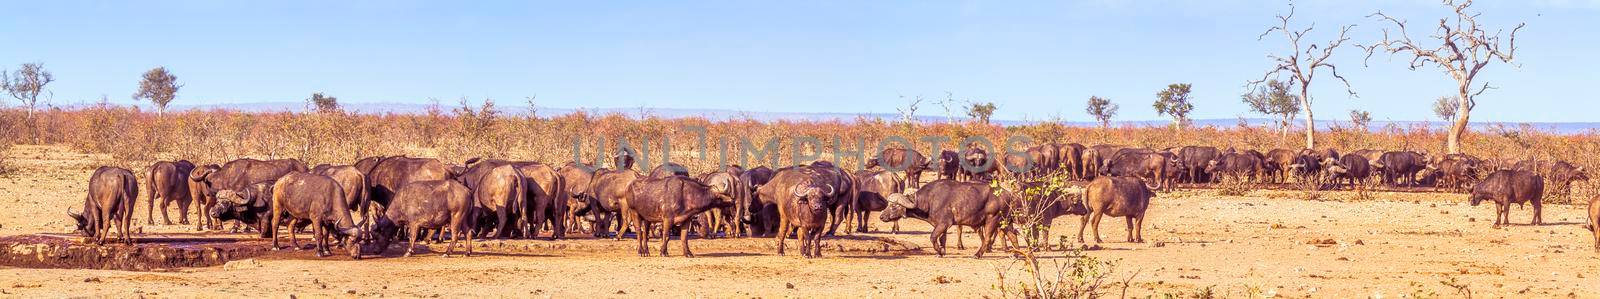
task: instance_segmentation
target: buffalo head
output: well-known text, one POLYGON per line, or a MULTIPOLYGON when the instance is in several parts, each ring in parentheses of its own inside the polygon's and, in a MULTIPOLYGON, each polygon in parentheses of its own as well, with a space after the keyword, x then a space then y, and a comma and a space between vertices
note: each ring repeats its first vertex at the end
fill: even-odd
POLYGON ((91 236, 91 237, 95 234, 94 227, 88 223, 88 218, 81 214, 72 212, 69 207, 67 214, 69 217, 74 219, 76 227, 75 226, 75 231, 79 232, 83 232, 87 236, 91 236))
POLYGON ((880 214, 880 220, 884 222, 891 222, 896 221, 904 217, 906 213, 906 210, 916 208, 916 204, 905 195, 900 193, 895 193, 888 196, 886 199, 889 203, 888 207, 880 214))
POLYGON ((805 185, 795 186, 792 190, 793 194, 799 202, 805 204, 814 210, 822 210, 826 208, 826 200, 832 197, 836 191, 834 186, 827 184, 820 184, 820 187, 815 185, 811 186, 803 186, 805 185))

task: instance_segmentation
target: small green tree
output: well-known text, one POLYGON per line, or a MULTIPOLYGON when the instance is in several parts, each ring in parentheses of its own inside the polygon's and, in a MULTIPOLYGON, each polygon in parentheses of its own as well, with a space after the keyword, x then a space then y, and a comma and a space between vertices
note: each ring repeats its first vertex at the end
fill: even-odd
POLYGON ((990 119, 992 115, 997 108, 995 104, 991 102, 981 103, 974 102, 969 104, 967 110, 967 115, 980 123, 986 125, 990 123, 990 119))
POLYGON ((164 112, 169 103, 175 98, 176 94, 183 85, 177 84, 177 78, 163 67, 158 67, 148 71, 143 74, 139 89, 132 97, 137 100, 148 100, 157 107, 158 116, 164 115, 164 112))
POLYGON ((1241 96, 1243 102, 1249 105, 1252 112, 1256 112, 1265 115, 1277 117, 1283 135, 1286 139, 1291 124, 1301 109, 1299 98, 1290 93, 1292 83, 1270 79, 1264 86, 1257 87, 1255 91, 1241 96))
POLYGON ((320 92, 316 92, 306 101, 312 105, 315 110, 319 113, 332 113, 339 112, 341 108, 337 98, 332 96, 328 96, 320 92))
POLYGON ((1100 122, 1102 128, 1107 128, 1111 119, 1118 113, 1119 105, 1112 103, 1109 99, 1096 96, 1091 96, 1088 101, 1086 107, 1086 112, 1100 122))
POLYGON ((1159 115, 1167 115, 1173 118, 1174 126, 1185 126, 1190 122, 1188 115, 1194 108, 1190 100, 1190 94, 1192 90, 1192 85, 1187 83, 1178 83, 1176 84, 1170 84, 1167 88, 1160 91, 1157 95, 1158 99, 1153 103, 1153 107, 1159 115))

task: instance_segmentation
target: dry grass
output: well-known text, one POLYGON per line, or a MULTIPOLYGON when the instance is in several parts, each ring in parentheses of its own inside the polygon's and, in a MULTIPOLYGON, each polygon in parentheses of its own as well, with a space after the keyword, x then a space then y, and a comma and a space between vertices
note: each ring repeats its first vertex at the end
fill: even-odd
MULTIPOLYGON (((596 161, 599 145, 614 149, 621 140, 636 146, 646 141, 652 163, 660 161, 663 140, 671 140, 672 160, 699 172, 715 168, 720 156, 735 164, 743 157, 741 139, 758 148, 773 138, 780 138, 776 152, 782 155, 779 165, 808 161, 790 161, 794 146, 792 137, 817 137, 820 147, 804 146, 804 152, 851 166, 872 155, 888 136, 909 136, 921 152, 931 146, 915 136, 935 136, 949 138, 942 147, 949 148, 964 138, 981 135, 1003 146, 1007 136, 1026 136, 1036 142, 1074 142, 1088 145, 1105 143, 1160 148, 1188 145, 1262 149, 1301 147, 1296 137, 1284 138, 1275 131, 1249 126, 1187 128, 1124 126, 1107 129, 1068 126, 1052 123, 1007 127, 969 123, 928 123, 916 125, 864 118, 852 120, 763 122, 750 119, 713 121, 702 118, 631 117, 618 114, 598 115, 583 113, 541 118, 501 113, 491 103, 475 104, 464 101, 452 108, 436 105, 425 114, 383 114, 256 112, 217 110, 171 112, 160 118, 152 111, 105 104, 76 109, 43 110, 32 124, 22 120, 24 112, 16 108, 0 109, 0 134, 10 141, 68 145, 81 151, 110 154, 115 165, 143 165, 150 161, 179 158, 214 164, 240 157, 301 159, 311 163, 351 163, 359 157, 382 154, 402 154, 437 158, 454 162, 480 156, 564 163, 577 156, 586 162, 596 161), (689 128, 704 128, 704 144, 700 132, 689 128), (582 142, 575 154, 574 141, 582 142)), ((1600 133, 1554 134, 1526 126, 1499 126, 1469 135, 1463 146, 1467 153, 1500 161, 1515 161, 1529 158, 1566 160, 1593 170, 1600 166, 1600 133)), ((1369 148, 1443 153, 1444 130, 1419 126, 1404 127, 1392 125, 1370 133, 1339 126, 1319 133, 1318 145, 1346 151, 1369 148)), ((1593 181, 1576 184, 1574 198, 1587 198, 1597 193, 1593 181)))

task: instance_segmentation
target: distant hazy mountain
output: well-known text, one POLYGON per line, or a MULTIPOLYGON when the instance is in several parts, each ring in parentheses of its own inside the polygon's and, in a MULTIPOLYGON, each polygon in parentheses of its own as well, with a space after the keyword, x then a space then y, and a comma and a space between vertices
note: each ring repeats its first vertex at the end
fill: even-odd
MULTIPOLYGON (((759 121, 796 120, 825 121, 830 120, 853 121, 860 117, 887 120, 898 120, 900 115, 885 113, 841 113, 744 111, 721 109, 639 108, 572 108, 538 107, 537 114, 541 116, 566 115, 580 110, 595 115, 620 114, 632 117, 653 116, 664 118, 701 117, 713 120, 750 119, 759 121)), ((1582 133, 1600 130, 1600 122, 1534 122, 1528 123, 1474 122, 1471 127, 1476 130, 1487 130, 1496 125, 1516 128, 1523 124, 1527 124, 1538 130, 1562 133, 1582 133)), ((223 109, 245 111, 304 111, 308 109, 305 103, 295 102, 263 102, 256 103, 186 105, 172 105, 169 110, 212 109, 223 109)), ((405 114, 426 112, 433 105, 402 103, 340 103, 347 111, 376 114, 389 113, 405 114)), ((1433 121, 1374 121, 1368 126, 1373 130, 1380 130, 1391 124, 1404 128, 1422 124, 1436 128, 1447 128, 1449 123, 1433 121)), ((1239 123, 1240 119, 1197 119, 1192 122, 1198 126, 1233 127, 1239 123)), ((1165 120, 1143 120, 1139 121, 1117 121, 1115 125, 1154 126, 1164 126, 1170 122, 1165 120)), ((1332 126, 1351 127, 1350 122, 1343 120, 1321 120, 1316 122, 1319 128, 1327 128, 1332 126)), ((527 106, 501 106, 501 112, 521 115, 528 112, 527 106)), ((1040 120, 1011 120, 1001 119, 992 121, 1004 125, 1036 124, 1040 120)), ((1270 125, 1273 120, 1257 118, 1245 118, 1245 122, 1252 126, 1270 125)), ((1095 126, 1099 124, 1091 121, 1063 121, 1064 126, 1095 126)), ((945 117, 924 115, 917 118, 925 122, 941 122, 948 121, 945 117)), ((454 104, 440 104, 439 109, 447 113, 454 108, 454 104)))

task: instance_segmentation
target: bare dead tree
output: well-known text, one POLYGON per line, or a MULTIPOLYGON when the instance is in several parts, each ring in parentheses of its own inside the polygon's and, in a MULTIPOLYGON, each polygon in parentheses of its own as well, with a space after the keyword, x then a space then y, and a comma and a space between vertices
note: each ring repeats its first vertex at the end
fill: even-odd
POLYGON ((1485 82, 1476 91, 1472 90, 1475 78, 1484 67, 1497 60, 1518 67, 1514 62, 1516 32, 1525 27, 1526 23, 1518 23, 1510 33, 1508 43, 1501 44, 1502 29, 1498 29, 1491 35, 1476 20, 1482 13, 1468 11, 1473 1, 1442 0, 1442 5, 1451 8, 1455 14, 1453 25, 1448 16, 1439 20, 1435 33, 1427 37, 1440 43, 1435 47, 1426 47, 1413 40, 1408 33, 1406 21, 1392 17, 1380 11, 1373 14, 1368 18, 1378 18, 1393 24, 1399 36, 1392 36, 1389 28, 1383 29, 1383 40, 1369 46, 1360 46, 1367 51, 1368 61, 1375 52, 1381 51, 1392 55, 1402 53, 1412 56, 1407 68, 1413 70, 1435 64, 1458 83, 1458 105, 1447 140, 1447 152, 1460 154, 1460 142, 1469 122, 1471 110, 1475 107, 1475 97, 1494 87, 1485 82))
POLYGON ((1290 81, 1299 87, 1301 112, 1305 115, 1305 147, 1312 150, 1315 146, 1315 121, 1312 107, 1313 99, 1308 92, 1319 68, 1328 68, 1332 75, 1343 83, 1348 94, 1352 97, 1358 97, 1347 80, 1339 74, 1335 65, 1327 61, 1338 47, 1350 39, 1346 34, 1356 25, 1349 25, 1341 27, 1338 37, 1331 41, 1321 44, 1301 42, 1314 27, 1315 23, 1300 30, 1290 30, 1290 22, 1295 12, 1295 7, 1291 1, 1289 13, 1276 16, 1280 24, 1270 28, 1259 36, 1258 41, 1275 32, 1283 34, 1292 47, 1290 53, 1286 56, 1271 54, 1266 55, 1276 64, 1259 79, 1251 81, 1246 86, 1256 86, 1280 76, 1288 76, 1290 81))
MULTIPOLYGON (((904 122, 909 125, 914 125, 916 122, 916 112, 921 104, 925 101, 925 97, 921 95, 918 95, 909 99, 906 107, 902 108, 896 108, 899 112, 904 122)), ((900 99, 906 99, 908 98, 902 95, 900 99)))

